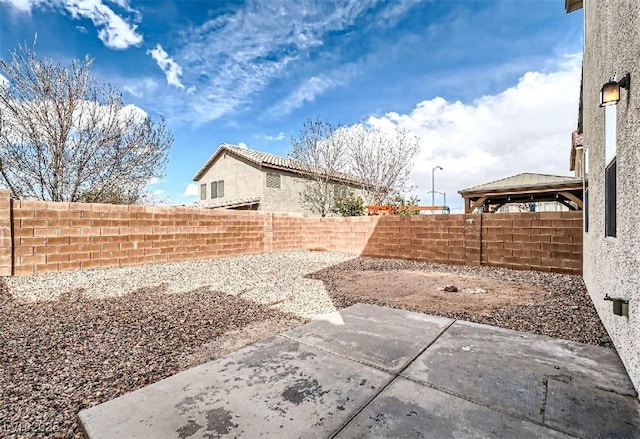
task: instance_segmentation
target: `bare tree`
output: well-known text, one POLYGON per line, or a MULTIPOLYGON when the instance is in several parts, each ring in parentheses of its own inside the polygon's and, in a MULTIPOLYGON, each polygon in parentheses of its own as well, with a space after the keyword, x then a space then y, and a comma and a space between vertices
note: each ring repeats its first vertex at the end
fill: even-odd
POLYGON ((340 135, 348 137, 349 172, 359 180, 367 198, 368 204, 382 204, 397 196, 402 196, 407 190, 406 184, 413 165, 413 160, 419 149, 418 138, 411 136, 405 131, 398 128, 389 131, 372 127, 361 123, 343 129, 340 135))
POLYGON ((0 182, 10 189, 14 197, 31 197, 42 200, 99 202, 132 204, 144 201, 146 194, 146 186, 152 177, 161 177, 167 164, 167 154, 173 139, 163 120, 156 124, 138 107, 123 104, 121 93, 108 84, 99 83, 90 71, 92 59, 75 60, 67 67, 37 58, 35 50, 20 46, 18 50, 11 53, 11 61, 0 60, 0 70, 9 82, 0 85, 0 182))
POLYGON ((334 211, 335 207, 335 190, 336 182, 340 180, 347 165, 347 146, 345 138, 337 135, 335 126, 326 121, 322 121, 317 120, 307 120, 303 125, 299 137, 291 140, 291 149, 289 155, 300 163, 302 170, 308 177, 308 181, 300 194, 302 205, 310 211, 323 217, 334 211))
POLYGON ((290 156, 303 164, 304 170, 309 176, 309 180, 301 194, 302 205, 311 211, 322 216, 337 211, 336 202, 357 195, 351 191, 345 192, 345 188, 359 188, 366 204, 382 204, 404 194, 409 173, 413 165, 413 160, 419 149, 418 139, 399 129, 384 130, 360 123, 349 126, 334 126, 328 122, 317 120, 307 120, 304 124, 299 138, 292 139, 290 156))

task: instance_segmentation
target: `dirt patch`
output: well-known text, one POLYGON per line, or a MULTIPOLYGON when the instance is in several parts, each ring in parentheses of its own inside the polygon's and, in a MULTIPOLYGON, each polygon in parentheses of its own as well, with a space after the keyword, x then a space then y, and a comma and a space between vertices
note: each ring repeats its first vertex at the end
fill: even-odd
POLYGON ((323 281, 336 308, 344 308, 357 303, 367 303, 403 309, 491 325, 569 340, 613 348, 613 344, 599 318, 580 276, 479 266, 459 266, 432 264, 406 260, 361 257, 312 273, 309 277, 323 281))
POLYGON ((516 303, 520 305, 531 305, 537 302, 544 293, 540 288, 488 278, 440 272, 429 272, 401 270, 397 271, 358 271, 336 275, 335 285, 339 290, 361 298, 395 302, 400 305, 412 308, 421 308, 427 304, 432 312, 440 313, 455 310, 475 313, 487 316, 491 315, 496 307, 510 306, 516 303))

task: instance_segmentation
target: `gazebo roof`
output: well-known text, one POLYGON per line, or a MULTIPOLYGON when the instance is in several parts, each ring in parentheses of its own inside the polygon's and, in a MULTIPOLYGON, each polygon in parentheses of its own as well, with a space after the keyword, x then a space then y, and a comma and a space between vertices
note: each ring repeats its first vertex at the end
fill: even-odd
POLYGON ((465 213, 471 213, 481 206, 486 212, 489 206, 495 206, 494 211, 500 206, 510 203, 543 202, 556 201, 573 210, 580 210, 583 206, 582 197, 583 181, 581 177, 564 176, 530 173, 522 173, 517 175, 470 187, 459 191, 465 201, 465 213))
POLYGON ((523 173, 508 177, 490 182, 463 189, 458 192, 463 195, 474 193, 490 193, 510 191, 515 191, 522 192, 528 189, 541 188, 549 187, 554 188, 558 186, 582 186, 582 178, 569 176, 561 176, 544 174, 530 173, 523 173))

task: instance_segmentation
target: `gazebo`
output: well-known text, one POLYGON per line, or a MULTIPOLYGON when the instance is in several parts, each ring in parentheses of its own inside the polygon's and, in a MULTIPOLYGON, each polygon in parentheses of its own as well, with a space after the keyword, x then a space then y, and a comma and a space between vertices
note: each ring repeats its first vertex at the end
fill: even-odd
POLYGON ((522 173, 517 175, 460 190, 459 192, 465 201, 465 213, 472 213, 477 209, 485 213, 494 212, 505 204, 518 203, 558 202, 571 210, 583 210, 583 179, 579 177, 549 175, 532 173, 522 173))

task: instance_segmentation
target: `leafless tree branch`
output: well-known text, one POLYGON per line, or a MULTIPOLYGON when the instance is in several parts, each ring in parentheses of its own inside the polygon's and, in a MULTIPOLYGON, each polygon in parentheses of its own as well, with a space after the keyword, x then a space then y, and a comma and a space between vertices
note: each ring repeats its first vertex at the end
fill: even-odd
POLYGON ((300 195, 303 206, 318 215, 325 216, 335 209, 336 181, 349 180, 350 184, 361 189, 367 204, 382 204, 397 196, 405 194, 408 177, 413 165, 413 161, 419 149, 418 139, 409 135, 406 131, 398 129, 387 131, 361 123, 350 126, 334 126, 328 122, 317 120, 309 120, 304 123, 299 137, 291 140, 290 156, 306 165, 305 171, 311 177, 300 195))
POLYGON ((0 60, 0 69, 10 82, 0 87, 0 181, 17 197, 26 197, 54 201, 78 201, 134 204, 145 199, 146 186, 151 177, 162 177, 167 161, 167 153, 174 139, 163 120, 156 124, 137 107, 125 106, 120 92, 108 84, 99 83, 91 73, 92 59, 75 60, 67 67, 36 57, 35 48, 20 47, 12 54, 10 61, 0 60))

